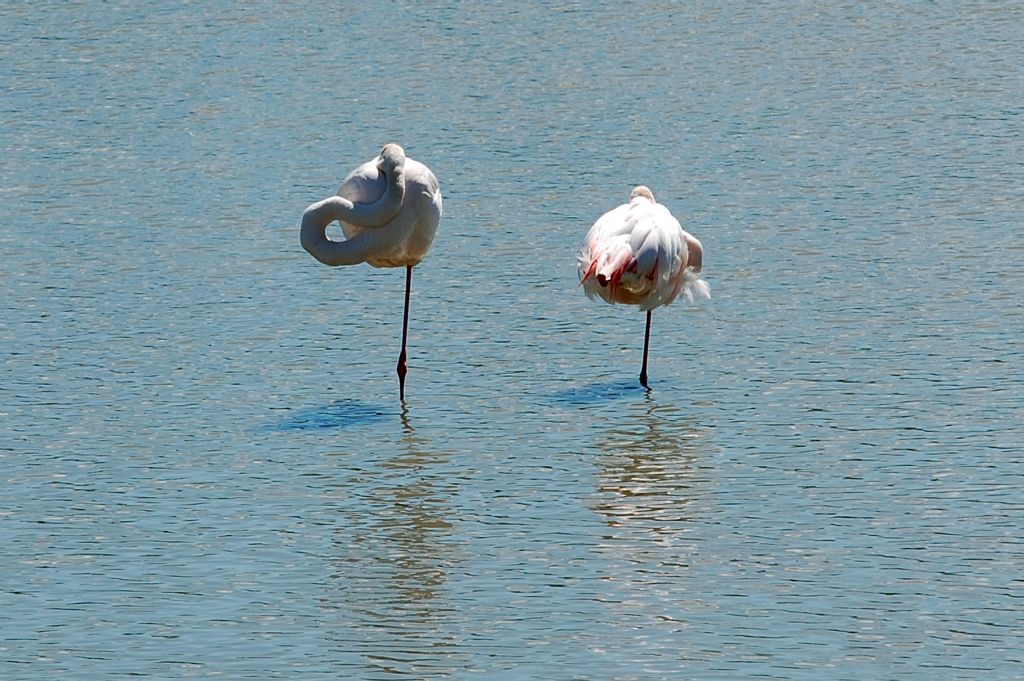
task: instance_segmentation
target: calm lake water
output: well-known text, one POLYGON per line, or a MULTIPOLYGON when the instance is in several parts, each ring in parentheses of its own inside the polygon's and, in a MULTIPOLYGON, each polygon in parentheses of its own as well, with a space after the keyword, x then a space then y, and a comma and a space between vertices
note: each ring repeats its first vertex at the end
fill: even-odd
POLYGON ((1024 77, 1023 8, 1018 2, 354 4, 4 3, 0 8, 0 279, 2 286, 0 409, 0 678, 11 679, 225 678, 230 679, 1024 679, 1024 307, 1024 77), (390 139, 433 168, 442 183, 446 210, 431 254, 414 272, 407 404, 396 398, 403 272, 316 264, 298 245, 299 216, 390 139), (648 393, 638 387, 643 313, 587 300, 577 286, 575 254, 590 224, 644 182, 703 243, 712 300, 655 311, 648 393))

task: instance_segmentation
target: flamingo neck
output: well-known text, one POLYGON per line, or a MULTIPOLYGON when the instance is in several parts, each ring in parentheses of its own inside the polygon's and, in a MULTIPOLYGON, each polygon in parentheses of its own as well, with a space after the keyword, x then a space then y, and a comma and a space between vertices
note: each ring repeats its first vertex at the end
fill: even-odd
POLYGON ((356 239, 337 241, 329 239, 326 234, 327 227, 336 220, 359 227, 372 229, 382 227, 395 218, 402 207, 406 189, 404 173, 400 167, 390 174, 385 174, 385 191, 374 203, 354 203, 340 196, 333 196, 311 205, 303 213, 300 231, 300 242, 304 249, 320 262, 330 266, 359 264, 372 255, 368 251, 366 240, 356 239))

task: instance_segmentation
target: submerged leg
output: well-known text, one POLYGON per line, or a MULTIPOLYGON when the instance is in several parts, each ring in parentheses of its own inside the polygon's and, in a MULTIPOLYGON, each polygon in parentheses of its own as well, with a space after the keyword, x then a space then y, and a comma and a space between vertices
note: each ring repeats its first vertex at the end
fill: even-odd
POLYGON ((404 393, 405 379, 407 372, 407 352, 406 350, 411 288, 412 266, 407 266, 407 274, 403 320, 402 342, 402 346, 396 370, 399 378, 400 386, 400 400, 404 401, 405 397, 404 393))
POLYGON ((647 314, 643 357, 643 361, 640 376, 640 383, 644 388, 648 388, 647 366, 648 362, 648 355, 651 323, 652 311, 648 309, 647 314))

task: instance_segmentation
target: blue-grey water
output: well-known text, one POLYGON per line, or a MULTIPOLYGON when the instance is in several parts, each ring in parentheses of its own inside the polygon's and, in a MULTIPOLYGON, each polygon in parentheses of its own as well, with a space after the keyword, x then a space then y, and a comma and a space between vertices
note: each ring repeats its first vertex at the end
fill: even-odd
POLYGON ((0 7, 0 345, 0 675, 4 680, 157 678, 296 679, 1024 679, 1024 276, 1024 8, 1015 1, 934 2, 624 3, 3 3, 0 7), (435 246, 414 276, 407 403, 399 403, 394 369, 401 330, 402 271, 320 266, 298 246, 299 216, 390 139, 435 170, 446 205, 435 246), (573 259, 589 224, 644 182, 703 243, 712 300, 654 312, 649 393, 638 386, 644 315, 584 298, 573 259))

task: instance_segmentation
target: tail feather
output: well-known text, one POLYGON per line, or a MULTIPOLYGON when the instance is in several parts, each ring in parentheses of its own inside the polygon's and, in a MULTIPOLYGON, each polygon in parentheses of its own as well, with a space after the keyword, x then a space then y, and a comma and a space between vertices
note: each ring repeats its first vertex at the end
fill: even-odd
POLYGON ((685 270, 683 284, 681 292, 688 302, 692 303, 696 300, 703 299, 711 299, 710 286, 705 280, 701 279, 696 271, 689 267, 685 270))

